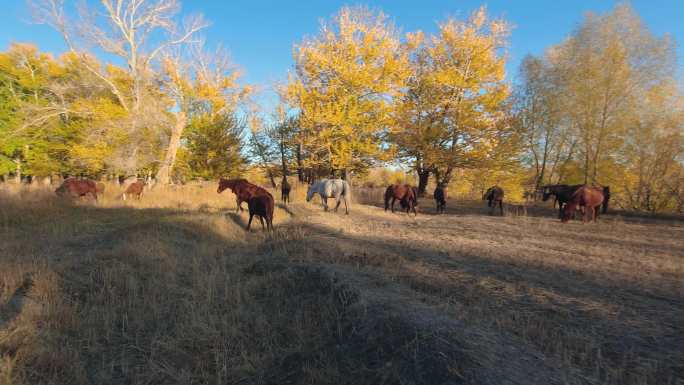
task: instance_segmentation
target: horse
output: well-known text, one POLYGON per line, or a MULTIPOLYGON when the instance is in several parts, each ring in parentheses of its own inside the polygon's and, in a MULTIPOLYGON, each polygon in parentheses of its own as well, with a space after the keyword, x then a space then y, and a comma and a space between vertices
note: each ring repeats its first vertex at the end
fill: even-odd
POLYGON ((488 201, 488 207, 490 207, 490 215, 493 214, 495 208, 498 202, 500 209, 501 214, 503 217, 503 203, 502 205, 504 194, 504 190, 496 185, 489 188, 484 194, 482 199, 488 201))
POLYGON ((596 222, 600 208, 604 201, 604 196, 601 188, 586 186, 582 186, 575 191, 570 199, 565 206, 563 211, 563 215, 561 219, 563 223, 567 222, 574 214, 578 206, 583 209, 582 212, 582 220, 585 224, 587 215, 591 209, 591 220, 596 222))
POLYGON ((610 186, 603 186, 603 194, 604 198, 602 206, 602 213, 605 214, 607 213, 608 209, 609 202, 611 194, 610 191, 610 186))
POLYGON ((559 211, 558 217, 562 219, 563 211, 564 207, 578 189, 584 185, 572 185, 560 184, 558 185, 548 185, 542 186, 543 192, 542 201, 547 201, 551 195, 554 195, 554 208, 558 201, 559 211))
POLYGON ((78 198, 86 196, 91 196, 97 203, 97 185, 95 181, 88 179, 83 179, 81 180, 73 178, 68 178, 54 191, 58 196, 62 196, 67 195, 71 197, 78 198))
POLYGON ((249 219, 246 230, 250 230, 252 220, 255 215, 258 217, 262 225, 262 229, 264 229, 264 218, 266 221, 266 229, 273 232, 273 227, 272 223, 274 210, 274 199, 272 195, 266 191, 258 193, 247 200, 249 213, 249 219))
POLYGON ((441 185, 438 184, 434 191, 433 196, 436 203, 436 210, 437 214, 444 213, 446 206, 447 193, 446 188, 441 185))
POLYGON ((268 191, 261 187, 250 183, 245 179, 228 179, 220 178, 217 194, 222 192, 229 187, 236 196, 237 203, 236 212, 242 211, 241 203, 248 201, 252 197, 259 194, 268 193, 268 191))
POLYGON ((386 212, 390 207, 390 198, 391 200, 391 210, 394 214, 394 205, 396 200, 399 200, 402 207, 409 214, 412 210, 416 216, 417 214, 416 208, 417 202, 417 189, 407 184, 403 185, 396 184, 388 186, 386 190, 384 199, 386 212))
POLYGON ((136 197, 139 201, 141 199, 144 189, 146 185, 145 181, 141 180, 137 180, 126 187, 124 192, 121 196, 124 201, 126 201, 128 195, 136 197))
POLYGON ((309 185, 307 192, 307 196, 306 200, 308 203, 317 192, 320 196, 325 211, 328 211, 327 199, 331 198, 335 198, 337 202, 335 208, 336 213, 342 200, 344 201, 345 207, 345 214, 349 215, 348 206, 348 200, 351 196, 351 190, 348 182, 341 179, 322 179, 322 180, 313 184, 309 185))
POLYGON ((283 179, 281 185, 281 200, 286 204, 290 203, 290 199, 289 195, 291 190, 291 187, 287 180, 287 176, 283 176, 283 179))

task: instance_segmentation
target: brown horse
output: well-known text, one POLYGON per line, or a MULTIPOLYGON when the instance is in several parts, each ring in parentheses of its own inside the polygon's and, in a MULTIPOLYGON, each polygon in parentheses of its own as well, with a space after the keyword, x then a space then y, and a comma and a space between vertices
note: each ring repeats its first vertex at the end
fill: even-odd
POLYGON ((446 188, 441 185, 438 184, 434 191, 433 196, 436 203, 436 211, 439 215, 439 213, 444 213, 446 206, 447 193, 446 188))
POLYGON ((220 178, 217 194, 222 192, 229 187, 236 196, 237 204, 236 212, 242 211, 241 203, 248 201, 252 197, 261 194, 269 194, 268 191, 261 187, 250 183, 245 179, 226 179, 220 178))
POLYGON ((266 191, 258 193, 256 195, 251 197, 247 200, 249 213, 249 219, 246 230, 250 230, 252 220, 255 215, 258 217, 262 225, 262 229, 264 229, 264 218, 266 221, 266 229, 272 232, 273 228, 272 224, 274 209, 274 199, 272 195, 266 191))
POLYGON ((127 199, 127 195, 130 196, 135 197, 139 200, 141 199, 146 183, 142 180, 138 180, 128 185, 121 197, 124 201, 127 199))
POLYGON ((281 200, 287 205, 290 201, 290 196, 289 196, 291 189, 291 187, 287 180, 287 176, 283 176, 283 179, 281 185, 281 200))
POLYGON ((596 222, 600 208, 604 201, 604 196, 601 188, 586 186, 582 186, 575 192, 565 206, 563 211, 562 222, 567 222, 574 214, 578 206, 582 209, 582 217, 583 223, 586 222, 587 214, 591 213, 591 220, 596 222))
MULTIPOLYGON (((557 201, 558 202, 559 212, 557 217, 562 218, 564 207, 578 189, 585 185, 572 185, 560 184, 558 185, 548 185, 542 186, 543 192, 542 200, 547 201, 551 195, 554 195, 554 208, 557 201)), ((607 213, 610 196, 610 186, 603 186, 601 187, 595 187, 602 189, 604 198, 603 204, 603 214, 607 213)))
POLYGON ((97 185, 95 181, 88 179, 83 179, 67 178, 54 192, 59 196, 64 196, 66 195, 75 198, 90 196, 97 202, 97 185))
POLYGON ((558 213, 558 218, 562 218, 563 212, 564 207, 578 189, 584 185, 574 185, 560 184, 558 185, 548 185, 542 186, 543 192, 542 201, 547 201, 552 194, 554 197, 554 207, 558 203, 559 212, 558 213))
POLYGON ((504 196, 504 190, 496 185, 489 188, 484 194, 482 199, 488 201, 488 207, 490 207, 490 215, 493 214, 495 208, 498 202, 500 210, 501 215, 503 216, 503 204, 502 204, 504 196))
POLYGON ((385 203, 385 212, 390 208, 390 199, 391 201, 391 210, 394 214, 394 205, 397 199, 399 200, 402 208, 406 209, 408 215, 412 210, 415 216, 417 213, 416 207, 418 203, 417 200, 417 189, 407 184, 403 185, 396 184, 388 186, 386 190, 384 199, 385 203))

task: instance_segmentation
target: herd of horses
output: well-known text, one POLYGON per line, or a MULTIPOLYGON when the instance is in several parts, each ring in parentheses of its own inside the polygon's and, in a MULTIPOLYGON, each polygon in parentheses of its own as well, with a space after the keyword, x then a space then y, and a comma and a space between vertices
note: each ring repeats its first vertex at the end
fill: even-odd
MULTIPOLYGON (((577 211, 581 211, 583 223, 588 219, 596 221, 602 205, 603 214, 607 212, 611 189, 607 186, 571 185, 543 185, 540 191, 544 202, 554 195, 554 208, 557 202, 559 209, 559 217, 563 223, 575 217, 577 211)), ((246 230, 250 229, 253 218, 257 216, 264 230, 273 230, 274 197, 264 187, 251 183, 246 178, 228 179, 220 178, 217 193, 229 189, 235 194, 237 202, 236 212, 243 211, 242 203, 247 202, 249 217, 246 230)), ((336 199, 334 210, 336 213, 343 202, 346 214, 349 214, 351 191, 349 183, 341 179, 323 179, 308 186, 306 199, 309 203, 317 193, 320 197, 324 210, 329 211, 328 198, 336 199)), ((401 207, 408 214, 417 214, 419 192, 417 188, 408 184, 394 184, 387 187, 384 196, 384 209, 394 211, 395 202, 399 201, 401 207)), ((75 198, 90 197, 97 201, 99 195, 104 193, 104 184, 88 179, 67 178, 55 191, 57 195, 75 198)), ((495 185, 486 190, 481 199, 486 201, 492 215, 497 207, 503 217, 503 212, 504 189, 495 185)), ((147 184, 141 180, 134 180, 125 187, 120 197, 123 201, 130 197, 141 198, 147 184)), ((446 211, 447 193, 446 185, 438 184, 433 193, 437 213, 440 214, 446 211)), ((291 187, 285 177, 281 184, 281 199, 285 205, 289 203, 291 187)))

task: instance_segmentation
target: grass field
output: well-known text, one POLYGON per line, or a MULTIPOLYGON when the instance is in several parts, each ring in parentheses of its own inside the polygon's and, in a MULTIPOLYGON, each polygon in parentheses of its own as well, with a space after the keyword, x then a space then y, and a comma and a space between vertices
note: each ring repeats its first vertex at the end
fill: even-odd
POLYGON ((530 208, 524 216, 509 208, 505 217, 490 216, 481 202, 449 202, 447 215, 435 216, 430 200, 422 200, 418 217, 383 212, 376 192, 359 193, 349 215, 323 212, 320 205, 304 202, 302 189, 295 191, 293 205, 275 208, 275 233, 244 232, 247 214, 236 215, 233 193, 216 194, 216 184, 149 191, 140 202, 115 200, 120 191, 111 185, 99 203, 59 201, 46 189, 0 189, 0 384, 624 384, 684 384, 684 223, 680 220, 607 215, 596 224, 559 224, 551 208, 530 208))

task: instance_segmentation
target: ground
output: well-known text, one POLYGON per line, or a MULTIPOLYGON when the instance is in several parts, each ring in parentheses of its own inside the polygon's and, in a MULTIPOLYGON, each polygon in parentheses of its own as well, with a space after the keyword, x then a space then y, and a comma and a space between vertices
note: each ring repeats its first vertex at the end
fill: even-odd
POLYGON ((214 184, 148 192, 140 201, 116 201, 117 187, 108 186, 106 196, 98 202, 62 202, 48 190, 29 189, 0 192, 0 384, 583 384, 684 384, 684 224, 679 220, 620 215, 603 216, 597 224, 559 223, 550 207, 521 209, 509 206, 504 217, 489 214, 482 202, 449 201, 447 215, 434 215, 430 200, 421 200, 418 217, 382 211, 379 192, 359 193, 349 215, 323 211, 317 201, 305 203, 302 189, 293 193, 294 204, 276 207, 274 233, 244 232, 247 214, 235 214, 234 196, 229 192, 218 195, 214 184))

